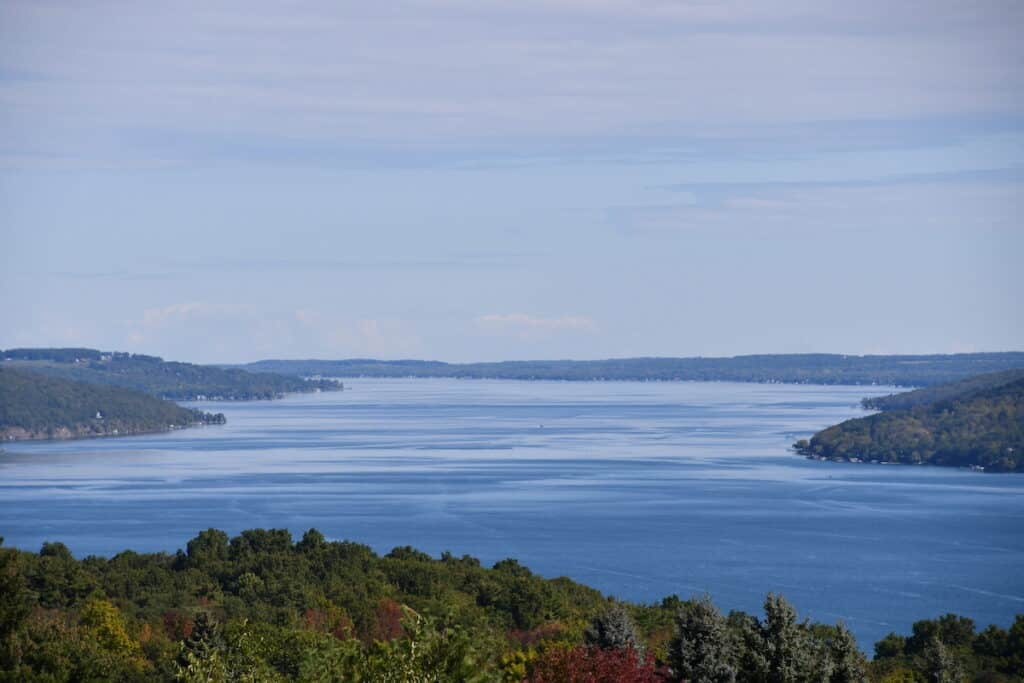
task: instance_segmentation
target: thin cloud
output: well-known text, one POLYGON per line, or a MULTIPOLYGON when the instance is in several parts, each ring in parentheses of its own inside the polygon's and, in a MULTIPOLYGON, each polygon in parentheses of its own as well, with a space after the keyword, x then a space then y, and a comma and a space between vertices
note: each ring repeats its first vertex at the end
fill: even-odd
POLYGON ((159 328, 174 323, 178 323, 199 317, 214 316, 220 317, 237 315, 244 312, 245 308, 231 305, 206 303, 202 302, 189 302, 185 303, 178 303, 162 307, 149 308, 144 311, 140 323, 141 327, 145 329, 159 328))
POLYGON ((265 311, 253 306, 212 302, 192 301, 145 309, 138 318, 128 323, 125 339, 130 347, 174 358, 196 359, 196 348, 202 349, 201 360, 221 362, 258 359, 264 357, 389 357, 414 355, 422 351, 419 337, 409 324, 401 320, 386 318, 365 318, 327 313, 310 308, 265 311))
POLYGON ((528 337, 563 332, 592 332, 596 330, 596 324, 589 318, 582 316, 565 316, 554 318, 548 318, 532 316, 524 313, 510 313, 506 314, 488 314, 479 316, 476 320, 478 326, 490 332, 528 337))
POLYGON ((614 138, 642 138, 654 129, 664 137, 703 137, 730 127, 738 137, 779 126, 1021 112, 1024 75, 1019 69, 1022 4, 992 1, 972 3, 828 3, 794 0, 760 7, 744 3, 597 2, 407 3, 401 9, 316 3, 281 10, 272 5, 198 3, 185 12, 152 6, 103 8, 14 2, 0 7, 0 62, 6 74, 0 96, 9 140, 5 164, 37 164, 60 154, 106 166, 131 162, 242 159, 252 162, 325 161, 315 150, 332 149, 342 158, 356 146, 390 151, 395 148, 464 149, 542 150, 554 139, 575 140, 591 151, 614 138))

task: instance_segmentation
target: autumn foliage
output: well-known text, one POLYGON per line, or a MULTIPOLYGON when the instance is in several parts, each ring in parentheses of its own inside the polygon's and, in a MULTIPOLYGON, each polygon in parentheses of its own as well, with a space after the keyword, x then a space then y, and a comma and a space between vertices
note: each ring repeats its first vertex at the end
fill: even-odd
POLYGON ((604 650, 594 647, 579 646, 571 649, 553 648, 544 653, 534 664, 532 673, 528 679, 529 683, 660 683, 666 680, 663 671, 659 670, 652 656, 642 657, 633 648, 604 650))
POLYGON ((512 629, 507 633, 508 638, 513 642, 524 648, 538 645, 540 642, 548 640, 556 640, 564 637, 566 632, 565 626, 558 622, 546 623, 535 628, 526 630, 512 629))
POLYGON ((375 620, 371 639, 375 641, 390 641, 401 636, 403 632, 402 622, 404 615, 401 605, 393 600, 386 598, 379 601, 375 614, 375 620))
POLYGON ((383 681, 493 683, 613 683, 772 681, 822 681, 848 683, 943 680, 1024 681, 1024 614, 1007 629, 992 625, 979 632, 970 618, 953 615, 916 622, 910 635, 891 634, 877 644, 874 661, 868 662, 845 626, 806 622, 782 596, 768 595, 762 616, 735 611, 723 615, 708 598, 684 600, 675 595, 647 606, 616 601, 566 578, 545 579, 513 560, 501 560, 488 570, 474 557, 445 554, 439 559, 403 546, 382 557, 363 545, 328 540, 312 529, 296 544, 288 531, 253 529, 233 538, 218 530, 203 531, 176 555, 123 553, 111 558, 76 558, 63 543, 46 543, 37 554, 0 546, 0 681, 324 681, 383 681))

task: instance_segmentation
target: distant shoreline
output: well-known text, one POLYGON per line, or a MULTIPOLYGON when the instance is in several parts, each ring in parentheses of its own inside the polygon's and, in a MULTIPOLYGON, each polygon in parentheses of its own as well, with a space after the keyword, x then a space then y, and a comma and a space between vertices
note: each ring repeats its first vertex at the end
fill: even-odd
MULTIPOLYGON (((659 383, 663 384, 684 383, 698 383, 702 384, 719 383, 766 385, 838 387, 848 387, 911 390, 919 387, 915 385, 864 383, 828 383, 808 381, 765 381, 730 379, 679 379, 633 378, 527 378, 492 376, 424 376, 410 375, 406 376, 390 375, 338 375, 324 377, 325 379, 344 380, 415 380, 420 381, 443 380, 555 383, 572 383, 576 384, 595 383, 659 383)), ((308 394, 312 392, 291 392, 296 395, 308 394)), ((350 387, 345 387, 345 392, 353 389, 350 387)))
POLYGON ((922 387, 958 381, 974 375, 1024 368, 1024 351, 967 354, 911 356, 856 356, 837 354, 772 354, 728 357, 652 358, 629 358, 598 360, 539 360, 474 363, 452 363, 424 360, 339 359, 265 360, 221 367, 307 378, 425 378, 576 381, 727 381, 762 384, 770 383, 824 385, 922 387))
POLYGON ((952 383, 861 401, 864 408, 879 411, 867 416, 848 420, 820 431, 808 439, 801 439, 792 445, 793 451, 810 459, 870 464, 927 464, 968 469, 974 471, 1009 473, 1024 471, 1024 369, 979 375, 952 383))
POLYGON ((46 434, 38 432, 29 432, 19 428, 3 430, 0 434, 0 445, 7 443, 42 442, 56 442, 97 439, 163 434, 190 429, 217 425, 226 423, 202 422, 197 422, 192 424, 160 429, 116 430, 106 432, 76 433, 66 427, 58 428, 54 434, 46 434))
POLYGON ((0 442, 64 440, 121 436, 166 432, 209 424, 224 424, 226 419, 223 413, 211 413, 181 406, 136 390, 105 384, 94 384, 66 379, 0 365, 0 442))

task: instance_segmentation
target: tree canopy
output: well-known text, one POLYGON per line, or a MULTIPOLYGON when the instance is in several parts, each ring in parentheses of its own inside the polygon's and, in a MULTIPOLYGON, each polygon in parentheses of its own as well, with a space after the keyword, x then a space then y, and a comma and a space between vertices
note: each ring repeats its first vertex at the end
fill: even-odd
POLYGON ((924 394, 910 393, 902 401, 899 394, 883 402, 884 412, 847 421, 820 431, 809 440, 798 441, 794 446, 797 452, 810 457, 826 459, 911 464, 932 464, 950 466, 983 468, 988 471, 1007 472, 1024 471, 1024 377, 992 385, 990 376, 983 382, 968 382, 924 394), (908 408, 890 408, 904 405, 908 408))
POLYGON ((685 601, 673 596, 651 605, 611 602, 597 591, 565 578, 545 579, 510 559, 486 568, 475 558, 447 553, 436 559, 406 546, 382 556, 357 543, 329 540, 311 529, 296 543, 285 529, 251 529, 233 537, 212 528, 199 534, 176 554, 123 552, 113 557, 76 559, 62 543, 48 543, 37 553, 0 547, 0 681, 494 681, 529 681, 533 683, 653 683, 657 681, 847 682, 952 680, 1021 681, 1024 674, 1024 614, 1008 630, 993 625, 978 633, 972 620, 953 615, 917 622, 908 636, 892 634, 875 646, 875 661, 868 663, 846 627, 804 621, 781 595, 768 595, 762 617, 735 611, 723 616, 706 597, 685 601))
POLYGON ((958 381, 890 395, 863 399, 862 403, 865 408, 876 410, 908 410, 916 407, 930 405, 944 401, 957 400, 961 401, 983 392, 1001 387, 1024 378, 1024 368, 1001 372, 980 374, 958 381))

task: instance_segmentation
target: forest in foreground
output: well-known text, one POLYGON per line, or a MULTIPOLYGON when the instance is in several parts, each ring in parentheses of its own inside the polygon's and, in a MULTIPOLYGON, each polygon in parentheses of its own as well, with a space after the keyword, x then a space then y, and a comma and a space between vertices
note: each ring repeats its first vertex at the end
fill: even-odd
POLYGON ((877 681, 892 683, 971 681, 993 683, 1024 680, 1024 614, 1006 629, 993 625, 979 631, 971 619, 951 614, 916 622, 908 635, 891 634, 876 644, 870 662, 844 625, 805 622, 781 595, 767 595, 763 615, 719 611, 707 597, 668 597, 652 605, 621 603, 566 578, 544 579, 510 558, 485 569, 476 558, 445 553, 436 559, 407 546, 380 556, 357 542, 330 542, 312 528, 296 543, 286 529, 253 529, 233 537, 212 528, 200 533, 175 554, 122 552, 114 557, 76 559, 62 543, 45 543, 38 553, 0 547, 0 681, 525 681, 543 683, 694 681, 775 683, 877 681))

